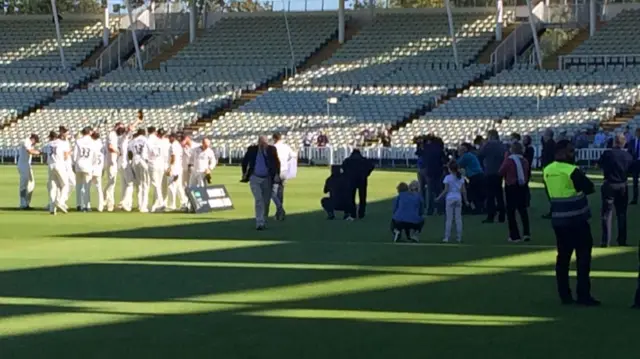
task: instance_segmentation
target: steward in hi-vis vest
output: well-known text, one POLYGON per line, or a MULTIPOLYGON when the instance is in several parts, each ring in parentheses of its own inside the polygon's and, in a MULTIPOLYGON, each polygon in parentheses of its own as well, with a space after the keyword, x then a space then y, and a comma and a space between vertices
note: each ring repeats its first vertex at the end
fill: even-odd
POLYGON ((543 177, 549 195, 551 206, 551 221, 556 238, 557 248, 556 277, 558 293, 563 304, 571 304, 575 303, 588 306, 596 306, 601 304, 590 295, 590 278, 591 254, 593 242, 589 221, 591 214, 586 196, 595 192, 594 185, 579 168, 574 165, 574 148, 569 140, 561 140, 556 143, 555 161, 546 166, 543 171, 543 177), (572 255, 575 250, 577 261, 577 301, 574 301, 569 284, 569 268, 572 255))

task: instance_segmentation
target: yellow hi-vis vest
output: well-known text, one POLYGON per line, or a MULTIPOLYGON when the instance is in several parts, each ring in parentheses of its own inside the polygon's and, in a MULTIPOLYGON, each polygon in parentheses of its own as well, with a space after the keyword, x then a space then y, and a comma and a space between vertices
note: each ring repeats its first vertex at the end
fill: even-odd
POLYGON ((584 194, 576 190, 570 175, 578 168, 574 165, 555 161, 543 169, 543 176, 550 199, 551 205, 552 225, 557 226, 571 225, 579 222, 588 220, 591 216, 587 198, 584 194))
POLYGON ((578 168, 574 165, 556 161, 545 167, 543 171, 543 176, 547 189, 550 198, 570 198, 578 195, 570 175, 578 168))

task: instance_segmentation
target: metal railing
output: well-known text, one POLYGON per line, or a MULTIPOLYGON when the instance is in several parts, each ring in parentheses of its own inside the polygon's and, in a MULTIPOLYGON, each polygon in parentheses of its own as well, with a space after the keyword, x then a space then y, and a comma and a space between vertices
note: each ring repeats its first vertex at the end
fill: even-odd
MULTIPOLYGON (((574 29, 567 30, 561 29, 554 29, 550 33, 548 29, 540 39, 541 55, 544 60, 549 54, 553 54, 570 41, 577 35, 578 31, 574 29)), ((527 63, 533 65, 538 64, 535 51, 533 51, 533 47, 529 48, 521 59, 526 59, 527 63)))
POLYGON ((558 69, 566 69, 571 66, 600 66, 604 67, 613 66, 621 66, 623 67, 639 65, 640 63, 640 54, 617 54, 595 55, 589 54, 591 55, 569 55, 559 56, 558 61, 558 69))
POLYGON ((545 7, 541 21, 550 25, 565 25, 573 27, 585 27, 589 25, 589 4, 588 1, 583 4, 551 5, 545 7))
MULTIPOLYGON (((512 33, 507 36, 491 55, 491 63, 494 73, 497 73, 517 63, 517 55, 529 45, 533 39, 533 33, 529 23, 521 23, 512 33)), ((538 29, 542 26, 539 21, 536 25, 538 29)))
MULTIPOLYGON (((380 167, 415 167, 417 160, 415 153, 415 147, 358 147, 365 157, 377 161, 380 167)), ((301 147, 297 149, 298 160, 313 165, 326 165, 341 164, 351 153, 355 147, 351 146, 329 146, 325 147, 301 147)), ((213 146, 217 159, 224 160, 229 164, 238 163, 244 156, 247 147, 213 146)), ((603 152, 609 149, 601 148, 587 148, 575 150, 575 161, 589 165, 597 163, 603 152)), ((18 150, 15 148, 0 148, 0 164, 17 164, 18 150)), ((539 169, 542 149, 540 145, 535 145, 533 167, 539 169)), ((44 159, 41 155, 33 158, 33 164, 44 164, 44 159)))

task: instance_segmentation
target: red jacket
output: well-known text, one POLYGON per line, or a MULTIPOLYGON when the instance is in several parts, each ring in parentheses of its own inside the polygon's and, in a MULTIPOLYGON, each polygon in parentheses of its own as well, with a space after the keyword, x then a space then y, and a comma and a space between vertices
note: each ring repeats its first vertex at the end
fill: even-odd
MULTIPOLYGON (((499 170, 499 174, 504 177, 506 185, 518 185, 517 168, 514 160, 507 157, 503 162, 499 170)), ((526 159, 522 156, 521 161, 522 165, 525 179, 525 183, 529 183, 529 169, 530 165, 526 159)))

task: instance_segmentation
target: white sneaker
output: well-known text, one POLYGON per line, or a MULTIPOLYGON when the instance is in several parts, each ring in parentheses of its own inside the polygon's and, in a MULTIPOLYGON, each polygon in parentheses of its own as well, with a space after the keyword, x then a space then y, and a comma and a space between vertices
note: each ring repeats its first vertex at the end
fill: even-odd
POLYGON ((149 213, 149 209, 145 208, 140 208, 139 211, 141 213, 149 213))
POLYGON ((66 206, 62 205, 58 205, 57 207, 56 205, 57 209, 58 209, 62 212, 66 214, 67 212, 68 214, 68 210, 66 206))
POLYGON ((344 219, 347 221, 351 221, 349 222, 354 221, 354 218, 352 217, 348 217, 344 219))
POLYGON ((462 238, 457 238, 457 242, 460 243, 462 243, 462 238))
POLYGON ((441 241, 444 243, 448 243, 449 241, 449 239, 447 238, 445 238, 441 241))
POLYGON ((122 207, 120 208, 126 212, 131 212, 132 210, 132 208, 130 207, 122 207))
POLYGON ((509 238, 508 237, 508 242, 513 243, 518 243, 522 240, 518 239, 514 239, 516 240, 509 238))
POLYGON ((397 230, 394 230, 393 233, 393 239, 394 243, 397 243, 401 238, 401 232, 397 230))
POLYGON ((107 210, 108 212, 112 212, 114 211, 114 207, 113 205, 109 205, 108 207, 107 205, 107 210))

